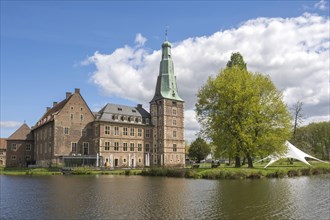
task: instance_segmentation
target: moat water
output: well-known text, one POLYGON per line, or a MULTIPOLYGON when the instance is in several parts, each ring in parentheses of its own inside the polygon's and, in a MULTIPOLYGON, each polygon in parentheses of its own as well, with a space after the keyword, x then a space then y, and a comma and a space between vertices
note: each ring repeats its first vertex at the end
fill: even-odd
POLYGON ((109 176, 105 175, 95 176, 6 176, 0 175, 1 199, 0 219, 235 219, 330 219, 330 175, 277 179, 247 180, 201 180, 177 178, 130 176, 109 176))

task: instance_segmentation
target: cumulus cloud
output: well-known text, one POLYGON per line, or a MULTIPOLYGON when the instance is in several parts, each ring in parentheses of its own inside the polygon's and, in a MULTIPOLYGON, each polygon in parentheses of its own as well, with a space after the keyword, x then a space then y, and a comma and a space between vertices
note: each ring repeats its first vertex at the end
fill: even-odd
MULTIPOLYGON (((299 100, 304 103, 304 110, 310 119, 317 118, 329 118, 329 25, 329 18, 306 13, 298 17, 288 18, 258 18, 246 21, 236 28, 220 31, 208 36, 194 37, 178 42, 173 42, 172 53, 180 96, 186 101, 186 136, 188 140, 194 139, 199 128, 193 110, 198 89, 203 85, 209 76, 215 76, 221 68, 224 68, 232 53, 238 51, 243 55, 249 70, 270 75, 278 89, 283 90, 284 100, 290 106, 299 100)), ((97 52, 84 63, 94 64, 96 69, 91 77, 91 81, 102 89, 105 95, 120 97, 138 102, 147 103, 153 97, 161 56, 161 50, 150 52, 142 46, 146 42, 145 38, 137 34, 135 42, 138 46, 132 47, 127 45, 114 51, 110 54, 102 54, 97 52)))
POLYGON ((143 37, 141 33, 139 33, 136 35, 135 42, 138 46, 143 46, 147 40, 145 37, 143 37))
POLYGON ((327 10, 328 9, 327 2, 324 0, 320 0, 320 1, 315 4, 314 3, 314 8, 321 10, 327 10))

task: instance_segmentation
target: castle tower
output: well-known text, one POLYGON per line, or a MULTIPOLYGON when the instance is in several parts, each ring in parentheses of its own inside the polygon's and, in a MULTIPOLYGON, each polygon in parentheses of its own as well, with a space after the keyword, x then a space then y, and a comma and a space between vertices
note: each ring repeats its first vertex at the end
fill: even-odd
POLYGON ((171 55, 171 44, 166 40, 162 45, 162 58, 160 64, 159 77, 158 75, 155 94, 150 103, 150 110, 152 122, 154 127, 153 134, 153 142, 151 158, 151 165, 170 166, 183 167, 185 163, 184 125, 184 102, 180 97, 177 89, 176 78, 174 74, 174 67, 171 55))

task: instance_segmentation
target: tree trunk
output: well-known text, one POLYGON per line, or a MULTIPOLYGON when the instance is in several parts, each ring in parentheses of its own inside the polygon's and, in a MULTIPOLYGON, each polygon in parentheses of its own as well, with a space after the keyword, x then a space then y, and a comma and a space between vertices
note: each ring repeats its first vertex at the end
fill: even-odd
POLYGON ((253 162, 251 157, 248 153, 247 156, 248 164, 248 168, 253 168, 253 162))
POLYGON ((239 156, 235 156, 235 167, 237 168, 241 167, 240 161, 240 157, 239 156))
POLYGON ((243 160, 241 165, 244 166, 246 161, 246 157, 243 157, 243 160))

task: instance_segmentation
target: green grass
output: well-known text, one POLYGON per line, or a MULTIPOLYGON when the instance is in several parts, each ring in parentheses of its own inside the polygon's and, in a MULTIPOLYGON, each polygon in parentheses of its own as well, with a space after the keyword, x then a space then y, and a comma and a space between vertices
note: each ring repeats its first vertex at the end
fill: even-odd
POLYGON ((312 167, 300 162, 296 162, 292 165, 280 162, 264 169, 265 164, 256 164, 254 168, 248 168, 244 166, 240 168, 236 168, 231 166, 225 166, 223 165, 217 168, 204 168, 209 166, 205 165, 200 168, 195 169, 187 168, 183 169, 159 168, 152 168, 146 169, 142 171, 141 175, 150 176, 184 177, 188 178, 205 179, 249 179, 272 178, 278 178, 298 176, 314 175, 321 174, 325 174, 330 173, 330 165, 322 163, 316 162, 312 162, 312 167))
POLYGON ((0 174, 3 175, 60 175, 62 174, 59 170, 58 168, 6 168, 2 167, 1 169, 0 167, 0 174))
MULTIPOLYGON (((248 168, 244 166, 240 168, 236 168, 232 166, 228 166, 221 164, 221 166, 217 168, 210 168, 212 164, 201 164, 200 168, 191 169, 190 167, 186 168, 168 168, 156 167, 146 168, 142 170, 138 169, 131 170, 129 169, 102 170, 97 170, 93 168, 73 168, 71 174, 76 175, 132 175, 155 176, 178 177, 185 178, 208 179, 249 179, 272 178, 277 178, 323 174, 330 174, 330 164, 326 164, 314 161, 310 162, 312 166, 309 166, 301 162, 294 162, 293 164, 289 164, 286 160, 281 160, 266 168, 263 167, 267 164, 254 164, 254 168, 248 168)), ((0 174, 7 175, 61 175, 59 168, 6 168, 0 167, 0 174)))

